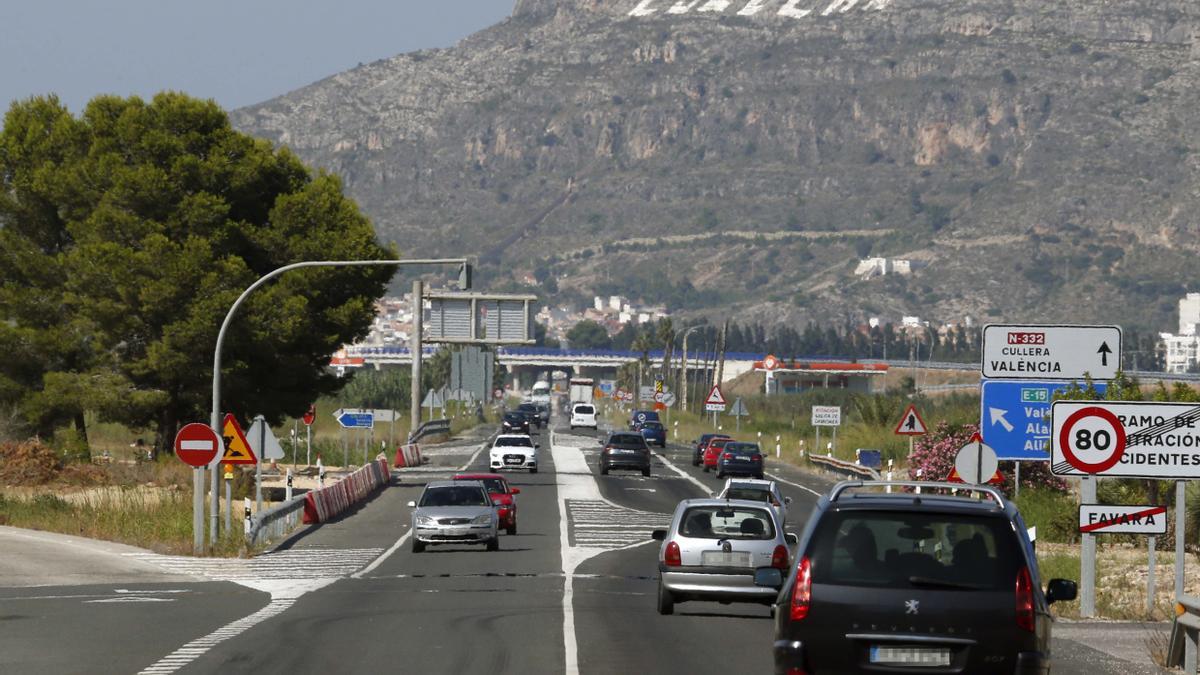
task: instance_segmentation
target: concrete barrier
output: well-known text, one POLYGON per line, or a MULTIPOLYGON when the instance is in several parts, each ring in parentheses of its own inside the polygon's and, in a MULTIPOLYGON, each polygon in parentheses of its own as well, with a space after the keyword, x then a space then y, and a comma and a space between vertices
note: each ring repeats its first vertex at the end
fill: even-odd
POLYGON ((390 479, 390 472, 385 455, 380 455, 376 460, 355 471, 336 483, 320 489, 308 492, 304 496, 303 523, 308 524, 324 522, 346 510, 352 505, 364 499, 377 488, 388 483, 390 479))
POLYGON ((416 467, 421 465, 423 461, 418 443, 411 443, 398 447, 393 465, 397 468, 416 467))

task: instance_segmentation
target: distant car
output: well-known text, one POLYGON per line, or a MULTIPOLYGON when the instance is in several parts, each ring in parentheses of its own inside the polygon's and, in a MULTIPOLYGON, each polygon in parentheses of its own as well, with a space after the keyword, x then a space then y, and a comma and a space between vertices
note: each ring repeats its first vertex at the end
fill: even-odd
POLYGON ((531 426, 535 428, 540 428, 542 424, 542 418, 536 403, 526 402, 520 404, 515 410, 525 415, 529 421, 531 426))
POLYGON ((507 469, 528 469, 530 473, 538 473, 537 452, 539 445, 533 442, 530 436, 525 434, 500 434, 494 441, 489 454, 489 463, 492 471, 507 469))
POLYGON ((797 552, 798 561, 784 583, 778 570, 758 570, 755 583, 767 589, 782 582, 775 609, 774 661, 776 673, 867 673, 912 671, 944 673, 999 674, 1050 672, 1052 618, 1048 605, 1076 598, 1076 583, 1053 578, 1043 594, 1035 552, 1018 509, 993 487, 977 488, 987 499, 936 494, 963 484, 875 481, 838 483, 816 506, 797 552), (919 485, 925 490, 919 495, 905 491, 919 485))
POLYGON ((640 432, 646 440, 647 444, 655 444, 662 448, 666 447, 666 427, 660 422, 648 420, 641 425, 640 432))
POLYGON ((696 600, 774 604, 777 592, 756 584, 756 572, 761 568, 773 568, 778 576, 790 567, 789 545, 796 541, 795 535, 785 533, 773 509, 764 503, 707 498, 682 501, 676 508, 669 529, 652 531, 653 539, 663 542, 659 552, 659 569, 658 610, 660 614, 672 614, 676 603, 696 600))
POLYGON ((498 522, 497 510, 483 483, 476 481, 435 481, 426 486, 418 502, 408 502, 408 506, 416 508, 412 514, 412 552, 417 553, 424 551, 427 545, 446 544, 485 544, 489 552, 499 549, 498 522))
POLYGON ((550 421, 551 411, 549 403, 535 403, 539 417, 539 426, 548 426, 550 421))
POLYGON ((787 507, 792 501, 790 497, 783 496, 776 481, 741 478, 729 478, 726 483, 723 490, 717 495, 718 499, 742 500, 768 503, 775 509, 780 523, 786 525, 787 519, 787 507))
POLYGON ((735 441, 731 438, 723 436, 719 436, 710 439, 705 447, 703 455, 703 471, 716 470, 720 453, 726 444, 735 441))
POLYGON ((493 503, 497 508, 500 528, 504 528, 509 536, 517 534, 517 505, 514 497, 521 492, 519 488, 510 487, 505 478, 499 474, 489 473, 479 473, 477 474, 458 474, 453 477, 454 482, 465 481, 477 481, 482 483, 487 490, 493 503))
POLYGON ((716 468, 716 475, 717 479, 723 479, 728 475, 743 475, 752 476, 758 479, 762 479, 764 475, 764 457, 757 443, 751 443, 734 441, 725 443, 719 455, 716 468))
POLYGON ((530 423, 528 418, 523 412, 510 411, 503 414, 501 427, 503 433, 509 433, 530 434, 530 423))
POLYGON ((612 432, 607 439, 600 442, 604 445, 600 460, 600 471, 602 475, 608 475, 611 469, 625 469, 640 470, 643 476, 651 476, 651 457, 650 450, 645 440, 640 433, 626 432, 612 432))
POLYGON ((638 431, 645 422, 652 421, 661 421, 658 412, 651 410, 634 410, 631 414, 629 425, 630 431, 638 431))
POLYGON ((592 404, 580 403, 576 403, 571 410, 570 429, 585 428, 597 429, 598 427, 595 408, 592 404))
POLYGON ((718 433, 702 434, 695 444, 692 462, 693 466, 701 466, 704 462, 704 453, 709 441, 715 438, 729 438, 728 436, 718 433))

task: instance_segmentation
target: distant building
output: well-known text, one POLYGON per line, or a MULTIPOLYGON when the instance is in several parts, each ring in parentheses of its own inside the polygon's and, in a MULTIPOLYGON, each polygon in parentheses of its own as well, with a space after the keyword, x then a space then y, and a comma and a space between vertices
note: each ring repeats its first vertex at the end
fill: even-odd
POLYGON ((1165 371, 1171 373, 1186 373, 1195 369, 1200 360, 1200 293, 1189 293, 1179 301, 1179 335, 1163 333, 1159 337, 1163 344, 1165 360, 1165 371))
POLYGON ((855 270, 855 275, 865 279, 890 274, 909 275, 924 264, 914 261, 874 257, 861 260, 855 270))
POLYGON ((1200 293, 1189 293, 1184 298, 1179 301, 1179 335, 1184 336, 1189 336, 1200 335, 1200 293))

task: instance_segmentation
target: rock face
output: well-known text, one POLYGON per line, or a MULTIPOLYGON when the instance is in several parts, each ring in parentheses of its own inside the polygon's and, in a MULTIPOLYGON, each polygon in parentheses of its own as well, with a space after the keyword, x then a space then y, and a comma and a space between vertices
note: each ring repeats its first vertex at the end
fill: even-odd
POLYGON ((694 312, 735 309, 766 322, 912 314, 931 319, 1103 321, 1155 329, 1172 326, 1178 293, 1196 289, 1193 258, 1200 252, 1200 3, 1188 0, 707 0, 518 0, 511 18, 448 49, 411 53, 372 63, 232 114, 238 128, 291 148, 306 160, 339 174, 382 234, 409 253, 481 255, 481 277, 503 287, 512 270, 543 268, 559 279, 559 295, 570 299, 576 291, 620 293, 694 312), (916 260, 911 276, 854 277, 859 257, 916 260))

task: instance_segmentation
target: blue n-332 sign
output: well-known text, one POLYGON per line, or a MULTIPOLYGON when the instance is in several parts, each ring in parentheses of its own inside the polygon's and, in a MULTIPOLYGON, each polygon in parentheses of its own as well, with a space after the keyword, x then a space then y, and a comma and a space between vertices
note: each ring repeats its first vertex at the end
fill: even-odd
MULTIPOLYGON (((981 407, 981 433, 985 443, 994 449, 999 460, 1049 460, 1051 429, 1050 412, 1055 393, 1070 387, 1070 382, 1053 382, 1010 380, 984 380, 982 384, 981 407)), ((1102 396, 1106 389, 1106 383, 1095 383, 1094 388, 1102 396)))

